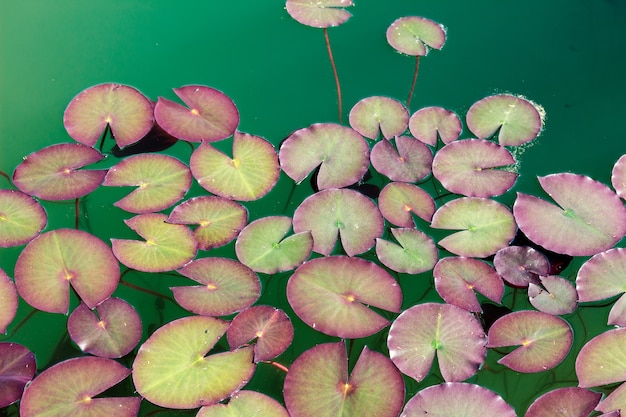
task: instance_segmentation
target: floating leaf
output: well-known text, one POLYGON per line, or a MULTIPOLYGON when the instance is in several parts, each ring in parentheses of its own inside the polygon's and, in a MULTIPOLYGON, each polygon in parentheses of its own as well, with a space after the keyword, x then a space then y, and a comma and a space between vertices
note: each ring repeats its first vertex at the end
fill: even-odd
POLYGON ((397 226, 410 228, 415 226, 412 213, 429 222, 431 221, 436 208, 433 198, 427 192, 415 185, 401 182, 393 182, 386 185, 381 192, 378 199, 380 212, 388 221, 397 226))
POLYGON ((528 246, 509 246, 501 249, 495 254, 493 262, 496 270, 501 277, 509 284, 516 287, 527 288, 530 283, 539 284, 539 276, 548 275, 550 268, 549 262, 545 255, 533 248, 528 246))
POLYGON ((437 248, 431 238, 422 232, 418 230, 410 228, 403 228, 399 229, 393 228, 391 232, 400 245, 378 238, 376 240, 376 254, 381 263, 396 272, 412 274, 418 274, 432 269, 438 258, 437 248))
POLYGON ((19 191, 2 189, 0 192, 0 247, 9 247, 22 245, 28 242, 38 235, 45 226, 47 222, 47 216, 45 211, 41 205, 32 197, 19 191))
POLYGON ((572 330, 567 322, 558 317, 538 311, 525 310, 514 312, 501 317, 491 326, 488 336, 488 347, 492 348, 512 346, 520 346, 502 358, 497 362, 518 372, 529 373, 540 372, 554 367, 561 363, 569 351, 572 344, 573 336, 572 330))
POLYGON ((559 415, 570 417, 587 417, 592 413, 602 396, 602 394, 578 387, 566 387, 555 389, 544 394, 537 398, 530 406, 523 417, 550 417, 559 415))
POLYGON ((621 415, 620 410, 624 408, 623 404, 625 404, 626 400, 626 384, 623 383, 613 390, 610 394, 603 398, 599 405, 594 409, 596 410, 605 413, 598 416, 599 417, 620 417, 621 415))
POLYGON ((433 106, 423 108, 415 112, 409 119, 409 129, 412 135, 417 139, 422 142, 432 146, 436 145, 439 136, 445 145, 457 139, 462 131, 462 125, 458 116, 453 112, 440 107, 433 106))
POLYGON ((319 172, 317 176, 317 189, 339 188, 348 186, 359 181, 367 171, 369 166, 369 146, 363 137, 357 132, 351 128, 331 123, 314 124, 307 128, 297 130, 284 140, 279 151, 280 166, 287 175, 298 183, 305 179, 319 165, 319 172))
POLYGON ((173 90, 176 95, 186 104, 188 108, 160 96, 154 110, 155 120, 169 134, 175 137, 186 141, 195 142, 205 141, 210 142, 222 140, 232 135, 235 131, 239 123, 239 113, 233 101, 222 92, 210 87, 199 85, 187 85, 173 90))
POLYGON ((24 417, 47 416, 73 416, 96 417, 133 417, 137 415, 141 401, 141 397, 117 397, 95 398, 94 397, 121 381, 130 374, 129 370, 117 362, 111 359, 85 356, 74 358, 59 363, 43 371, 25 390, 20 405, 20 416, 24 417))
POLYGON ((140 271, 149 272, 159 272, 170 271, 181 267, 194 258, 197 251, 197 244, 191 231, 185 226, 166 223, 167 215, 159 213, 150 213, 139 215, 124 221, 129 227, 146 241, 118 239, 111 239, 113 252, 116 258, 127 267, 140 271))
POLYGON ((312 259, 298 267, 287 282, 287 296, 290 304, 294 311, 306 324, 323 333, 344 338, 359 338, 368 336, 377 332, 389 324, 389 321, 367 307, 376 307, 387 311, 398 312, 401 306, 402 298, 401 290, 395 279, 381 267, 372 262, 362 259, 343 256, 332 256, 312 259))
POLYGON ((529 239, 547 249, 559 253, 575 256, 590 256, 614 246, 626 234, 626 209, 618 196, 606 186, 588 177, 569 173, 560 173, 538 178, 541 186, 556 203, 556 205, 530 195, 519 193, 513 209, 516 220, 521 230, 529 239))
POLYGON ((287 410, 276 400, 264 394, 254 391, 250 391, 242 390, 233 395, 229 400, 227 404, 218 404, 202 407, 195 417, 289 417, 287 410))
POLYGON ((206 142, 193 152, 190 161, 190 165, 192 173, 202 187, 213 193, 226 198, 245 201, 257 200, 267 194, 274 186, 278 180, 280 169, 275 149, 271 143, 262 138, 237 131, 234 136, 233 143, 233 157, 231 158, 218 150, 206 142))
POLYGON ((611 183, 617 194, 622 199, 626 198, 626 154, 622 155, 614 165, 611 178, 611 183))
POLYGON ((571 313, 576 310, 578 297, 576 290, 568 280, 557 276, 543 276, 539 277, 540 285, 529 283, 528 293, 529 299, 531 304, 540 311, 554 315, 562 315, 571 313))
POLYGON ((454 305, 433 303, 426 303, 413 306, 400 314, 392 324, 388 336, 389 357, 401 372, 419 382, 423 380, 429 373, 436 353, 440 370, 443 377, 447 382, 464 380, 475 374, 480 366, 484 361, 486 354, 486 337, 480 324, 472 314, 454 305))
POLYGON ((325 28, 333 26, 339 26, 350 18, 351 14, 342 8, 354 5, 352 0, 286 0, 286 9, 290 16, 300 23, 309 26, 320 28, 325 28))
POLYGON ((313 239, 309 231, 303 231, 285 238, 292 226, 291 218, 284 216, 269 216, 254 221, 245 227, 238 236, 235 248, 237 257, 242 263, 255 271, 272 274, 293 269, 308 259, 313 247, 313 239))
POLYGON ((240 388, 251 378, 255 368, 252 359, 253 352, 251 347, 205 356, 226 331, 228 323, 215 318, 200 316, 192 316, 175 320, 158 329, 141 345, 133 364, 133 381, 139 394, 151 402, 162 407, 181 409, 188 409, 216 403, 227 397, 240 388))
POLYGON ((84 303, 93 308, 111 295, 118 285, 120 276, 118 263, 108 245, 89 233, 74 229, 58 229, 42 234, 34 239, 25 247, 16 261, 15 270, 15 283, 20 296, 32 306, 43 311, 67 314, 69 308, 70 294, 69 289, 70 283, 84 303))
POLYGON ((167 155, 150 153, 138 155, 125 159, 113 167, 109 169, 102 185, 109 186, 135 186, 139 187, 113 205, 132 213, 147 213, 161 211, 171 206, 183 197, 191 185, 192 177, 188 167, 177 159, 167 155))
POLYGON ((416 182, 424 178, 430 174, 433 158, 431 150, 425 145, 412 137, 406 136, 396 136, 395 141, 397 149, 392 145, 390 141, 384 140, 377 143, 372 149, 370 158, 373 166, 380 173, 388 177, 393 181, 416 182))
POLYGON ((22 396, 25 387, 34 377, 36 369, 35 355, 25 347, 19 344, 7 342, 0 342, 0 407, 5 407, 19 400, 22 396))
POLYGON ((79 198, 90 193, 100 186, 106 174, 106 170, 78 170, 85 166, 99 161, 105 156, 93 148, 77 143, 63 143, 49 146, 26 156, 23 161, 16 168, 13 175, 13 183, 24 193, 46 200, 67 200, 79 198))
POLYGON ((261 286, 258 276, 248 267, 232 259, 215 257, 197 259, 187 264, 176 272, 201 284, 200 286, 187 286, 171 287, 176 301, 184 308, 196 314, 211 316, 223 316, 243 310, 253 304, 259 297, 261 290, 261 286))
POLYGON ((409 116, 408 112, 405 106, 397 100, 392 98, 380 96, 373 96, 362 99, 354 105, 349 114, 349 122, 351 127, 365 137, 375 140, 379 137, 380 132, 385 139, 390 139, 405 132, 408 126, 409 116))
POLYGON ((348 360, 344 342, 317 345, 301 354, 291 366, 285 379, 284 396, 287 408, 291 416, 307 417, 330 416, 355 417, 396 417, 400 412, 404 399, 404 383, 401 375, 388 358, 377 352, 364 348, 349 376, 348 373, 348 360))
POLYGON ((152 103, 144 95, 134 88, 126 85, 110 83, 91 86, 73 98, 67 107, 64 113, 63 123, 70 136, 78 142, 91 147, 96 144, 108 125, 118 146, 122 148, 138 141, 152 129, 154 120, 152 103))
POLYGON ((615 328, 607 331, 593 338, 584 345, 579 352, 575 364, 576 374, 581 388, 587 388, 621 382, 626 380, 626 328, 615 328))
POLYGON ((7 274, 0 268, 0 333, 5 333, 8 326, 14 318, 18 307, 18 296, 17 291, 13 282, 7 274))
POLYGON ((441 49, 445 43, 446 35, 444 27, 431 20, 422 17, 412 16, 398 18, 390 25, 386 32, 386 37, 388 42, 393 48, 402 53, 413 56, 423 56, 427 54, 429 50, 428 48, 441 49))

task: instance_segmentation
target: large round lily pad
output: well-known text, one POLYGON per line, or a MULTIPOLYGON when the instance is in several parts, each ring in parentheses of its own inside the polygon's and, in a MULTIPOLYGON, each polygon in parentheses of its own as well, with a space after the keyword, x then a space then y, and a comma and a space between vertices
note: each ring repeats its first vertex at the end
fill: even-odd
POLYGON ((576 373, 580 387, 587 388, 610 384, 618 382, 626 381, 626 328, 615 328, 607 331, 593 338, 584 345, 579 352, 575 363, 576 373))
POLYGON ((28 242, 38 235, 45 226, 47 222, 47 216, 45 211, 39 202, 27 194, 17 191, 4 189, 0 191, 0 248, 5 247, 18 246, 28 242))

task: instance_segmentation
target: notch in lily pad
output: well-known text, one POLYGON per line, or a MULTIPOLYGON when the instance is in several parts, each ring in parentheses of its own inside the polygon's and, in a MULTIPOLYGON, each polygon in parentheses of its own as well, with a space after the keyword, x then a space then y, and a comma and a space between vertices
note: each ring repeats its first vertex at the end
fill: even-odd
POLYGON ((382 132, 383 138, 388 140, 405 132, 408 126, 409 116, 408 112, 405 106, 397 100, 389 97, 379 96, 371 96, 361 100, 354 105, 349 114, 349 122, 352 128, 365 137, 376 140, 382 132))

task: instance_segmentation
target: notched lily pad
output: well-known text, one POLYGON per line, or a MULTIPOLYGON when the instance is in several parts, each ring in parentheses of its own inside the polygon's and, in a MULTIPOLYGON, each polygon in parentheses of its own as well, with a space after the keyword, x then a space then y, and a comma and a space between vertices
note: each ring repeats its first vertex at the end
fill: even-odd
POLYGON ((416 182, 428 176, 431 172, 433 157, 431 150, 425 145, 412 137, 406 136, 397 136, 394 141, 395 147, 389 140, 383 140, 377 143, 372 149, 370 157, 372 165, 380 173, 386 176, 393 181, 416 182))
POLYGON ((379 261, 392 270, 402 273, 417 274, 427 271, 433 268, 438 258, 437 248, 431 238, 422 232, 412 228, 404 228, 398 229, 394 228, 390 230, 399 244, 378 238, 376 241, 376 253, 379 261))
POLYGON ((324 28, 341 25, 351 17, 352 14, 342 8, 354 5, 352 0, 286 0, 286 9, 290 16, 300 23, 309 26, 320 28, 324 28))
POLYGON ((441 49, 445 43, 446 37, 445 29, 439 24, 431 20, 422 17, 414 16, 400 17, 392 23, 387 30, 386 37, 389 44, 398 51, 407 55, 414 56, 423 56, 427 54, 430 48, 437 49, 441 49))
POLYGON ((8 342, 0 342, 0 407, 5 407, 19 400, 22 396, 24 388, 33 378, 37 368, 34 354, 27 348, 19 344, 8 342))
POLYGON ((558 276, 549 275, 539 277, 540 284, 529 283, 528 294, 530 303, 540 311, 554 315, 562 315, 571 313, 576 310, 578 297, 576 290, 572 284, 567 280, 558 276))
POLYGON ((371 96, 361 100, 354 105, 349 114, 349 122, 351 127, 365 137, 375 140, 378 139, 380 133, 382 133, 384 139, 390 139, 405 132, 408 126, 409 116, 408 111, 404 105, 397 100, 392 98, 380 96, 371 96))
POLYGON ((9 247, 22 245, 28 242, 37 236, 47 223, 47 216, 45 211, 39 202, 30 196, 19 191, 4 189, 0 191, 0 247, 9 247))
POLYGON ((508 246, 501 249, 495 254, 493 262, 495 268, 499 275, 509 284, 516 287, 527 288, 530 283, 540 284, 539 276, 549 275, 550 269, 550 265, 546 256, 534 248, 527 246, 508 246))
POLYGON ((417 139, 422 142, 432 146, 436 146, 438 137, 439 137, 445 145, 455 140, 460 136, 462 129, 462 125, 458 116, 453 112, 440 107, 432 106, 423 108, 415 112, 409 119, 409 129, 412 135, 417 139))
POLYGON ((415 185, 402 182, 391 182, 384 187, 379 196, 378 202, 380 211, 384 218, 393 224, 397 226, 408 228, 416 226, 412 216, 414 214, 430 223, 436 208, 433 198, 427 192, 415 185))

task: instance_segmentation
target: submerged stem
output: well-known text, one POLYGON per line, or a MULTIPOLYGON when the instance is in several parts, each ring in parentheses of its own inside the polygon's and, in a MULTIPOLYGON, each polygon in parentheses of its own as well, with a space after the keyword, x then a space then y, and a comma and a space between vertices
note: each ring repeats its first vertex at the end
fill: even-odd
POLYGON ((107 123, 106 125, 103 133, 100 140, 99 150, 102 154, 104 141, 107 135, 110 131, 110 125, 107 123))
POLYGON ((74 206, 75 204, 75 229, 79 229, 79 219, 80 211, 79 202, 79 198, 76 198, 75 201, 74 206))
POLYGON ((409 93, 407 100, 407 108, 411 109, 410 108, 410 106, 415 87, 419 69, 419 56, 418 54, 415 58, 415 66, 413 78, 409 93))
POLYGON ((286 373, 288 373, 288 369, 286 366, 274 361, 265 361, 263 362, 271 365, 285 372, 286 373))
POLYGON ((332 52, 332 51, 327 28, 323 29, 329 57, 331 65, 334 75, 336 85, 338 100, 338 115, 339 123, 342 124, 342 98, 340 84, 336 67, 332 52))
POLYGON ((1 176, 7 179, 7 180, 11 185, 11 177, 10 179, 9 175, 2 171, 0 171, 0 176, 1 176))

